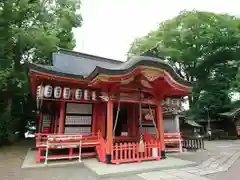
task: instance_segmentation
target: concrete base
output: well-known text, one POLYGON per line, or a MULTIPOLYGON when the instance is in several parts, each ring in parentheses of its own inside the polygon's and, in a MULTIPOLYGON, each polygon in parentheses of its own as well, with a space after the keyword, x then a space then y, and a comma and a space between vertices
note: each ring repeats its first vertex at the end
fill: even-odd
POLYGON ((55 166, 63 166, 76 165, 85 166, 92 171, 100 178, 116 177, 142 173, 147 172, 160 170, 173 169, 192 166, 196 165, 196 163, 190 161, 178 159, 179 158, 168 157, 168 158, 164 160, 154 161, 148 161, 137 163, 129 163, 117 165, 111 164, 107 164, 99 162, 96 158, 88 159, 83 159, 82 163, 77 160, 71 160, 73 161, 65 160, 55 160, 57 161, 50 160, 46 166, 44 162, 40 163, 36 163, 35 156, 36 151, 32 150, 29 150, 26 155, 26 156, 22 165, 22 168, 39 168, 55 166))
POLYGON ((97 174, 99 177, 104 178, 125 176, 135 174, 159 170, 171 169, 175 169, 179 168, 192 166, 196 165, 196 163, 189 161, 183 160, 176 158, 168 157, 170 158, 164 159, 166 160, 152 161, 148 161, 137 163, 129 163, 117 165, 110 164, 106 164, 99 162, 95 159, 88 159, 84 160, 84 165, 97 174))

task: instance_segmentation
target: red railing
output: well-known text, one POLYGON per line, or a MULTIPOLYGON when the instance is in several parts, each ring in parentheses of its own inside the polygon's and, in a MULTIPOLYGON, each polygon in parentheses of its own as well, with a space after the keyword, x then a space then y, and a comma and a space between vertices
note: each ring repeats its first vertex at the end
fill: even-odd
MULTIPOLYGON (((78 157, 78 154, 74 154, 73 149, 76 148, 80 148, 80 142, 81 144, 81 148, 95 147, 99 145, 100 143, 100 136, 98 133, 89 135, 87 133, 85 137, 82 133, 80 134, 65 134, 61 135, 55 134, 36 134, 36 149, 37 147, 36 156, 36 162, 41 162, 39 161, 46 158, 46 157, 45 153, 41 153, 47 150, 46 149, 52 150, 57 149, 68 149, 68 154, 64 154, 52 155, 47 158, 49 159, 61 159, 65 158, 70 160, 74 158, 78 157), (50 143, 49 145, 48 143, 49 141, 50 143), (53 144, 55 145, 51 145, 51 144, 53 144)), ((96 152, 92 152, 88 153, 81 153, 82 156, 89 156, 96 155, 96 152)))
POLYGON ((125 163, 130 162, 139 162, 149 160, 160 160, 161 157, 160 152, 160 142, 157 140, 151 140, 143 142, 143 144, 140 144, 140 142, 120 143, 115 143, 113 146, 112 152, 111 155, 112 157, 111 162, 115 164, 125 163), (143 148, 139 147, 142 146, 143 146, 143 148))

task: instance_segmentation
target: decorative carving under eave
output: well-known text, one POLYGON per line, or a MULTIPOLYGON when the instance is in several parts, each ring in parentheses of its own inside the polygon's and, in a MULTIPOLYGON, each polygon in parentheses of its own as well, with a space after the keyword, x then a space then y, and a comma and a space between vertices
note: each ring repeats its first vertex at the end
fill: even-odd
POLYGON ((107 102, 109 99, 109 97, 107 93, 105 92, 101 92, 99 98, 104 101, 107 102))
POLYGON ((153 88, 148 81, 144 80, 141 80, 141 82, 142 86, 143 86, 147 88, 152 89, 153 88))
POLYGON ((162 76, 161 72, 154 70, 144 70, 142 73, 147 80, 151 82, 155 81, 157 79, 162 76))
POLYGON ((131 77, 126 79, 121 79, 121 82, 120 82, 122 85, 132 83, 130 82, 134 81, 134 76, 131 77))

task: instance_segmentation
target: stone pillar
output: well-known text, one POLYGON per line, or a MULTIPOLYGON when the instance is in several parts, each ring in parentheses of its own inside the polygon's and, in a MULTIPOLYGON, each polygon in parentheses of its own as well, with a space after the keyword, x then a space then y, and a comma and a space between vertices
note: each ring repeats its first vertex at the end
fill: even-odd
POLYGON ((180 132, 179 120, 179 116, 180 115, 176 114, 174 120, 175 118, 176 131, 176 132, 180 132))

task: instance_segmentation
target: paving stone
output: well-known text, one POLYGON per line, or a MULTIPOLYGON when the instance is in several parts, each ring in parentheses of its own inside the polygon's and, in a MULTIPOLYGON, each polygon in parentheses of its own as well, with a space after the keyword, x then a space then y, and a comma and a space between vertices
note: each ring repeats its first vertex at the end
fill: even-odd
POLYGON ((209 167, 214 168, 218 168, 216 167, 220 166, 229 159, 231 158, 231 155, 225 155, 221 157, 215 161, 213 162, 215 163, 210 164, 209 167))
POLYGON ((199 177, 201 176, 197 177, 196 177, 188 179, 189 180, 209 180, 211 179, 204 177, 199 177))
POLYGON ((186 169, 188 168, 184 169, 182 170, 185 171, 189 173, 193 173, 194 174, 200 171, 200 169, 195 167, 194 168, 190 168, 186 169))
POLYGON ((170 178, 174 178, 177 176, 169 174, 163 171, 159 171, 157 172, 152 172, 139 174, 139 176, 143 178, 149 180, 147 179, 151 180, 160 179, 170 178))
POLYGON ((178 177, 184 179, 189 178, 196 177, 196 175, 191 173, 186 172, 179 170, 176 175, 178 177))

